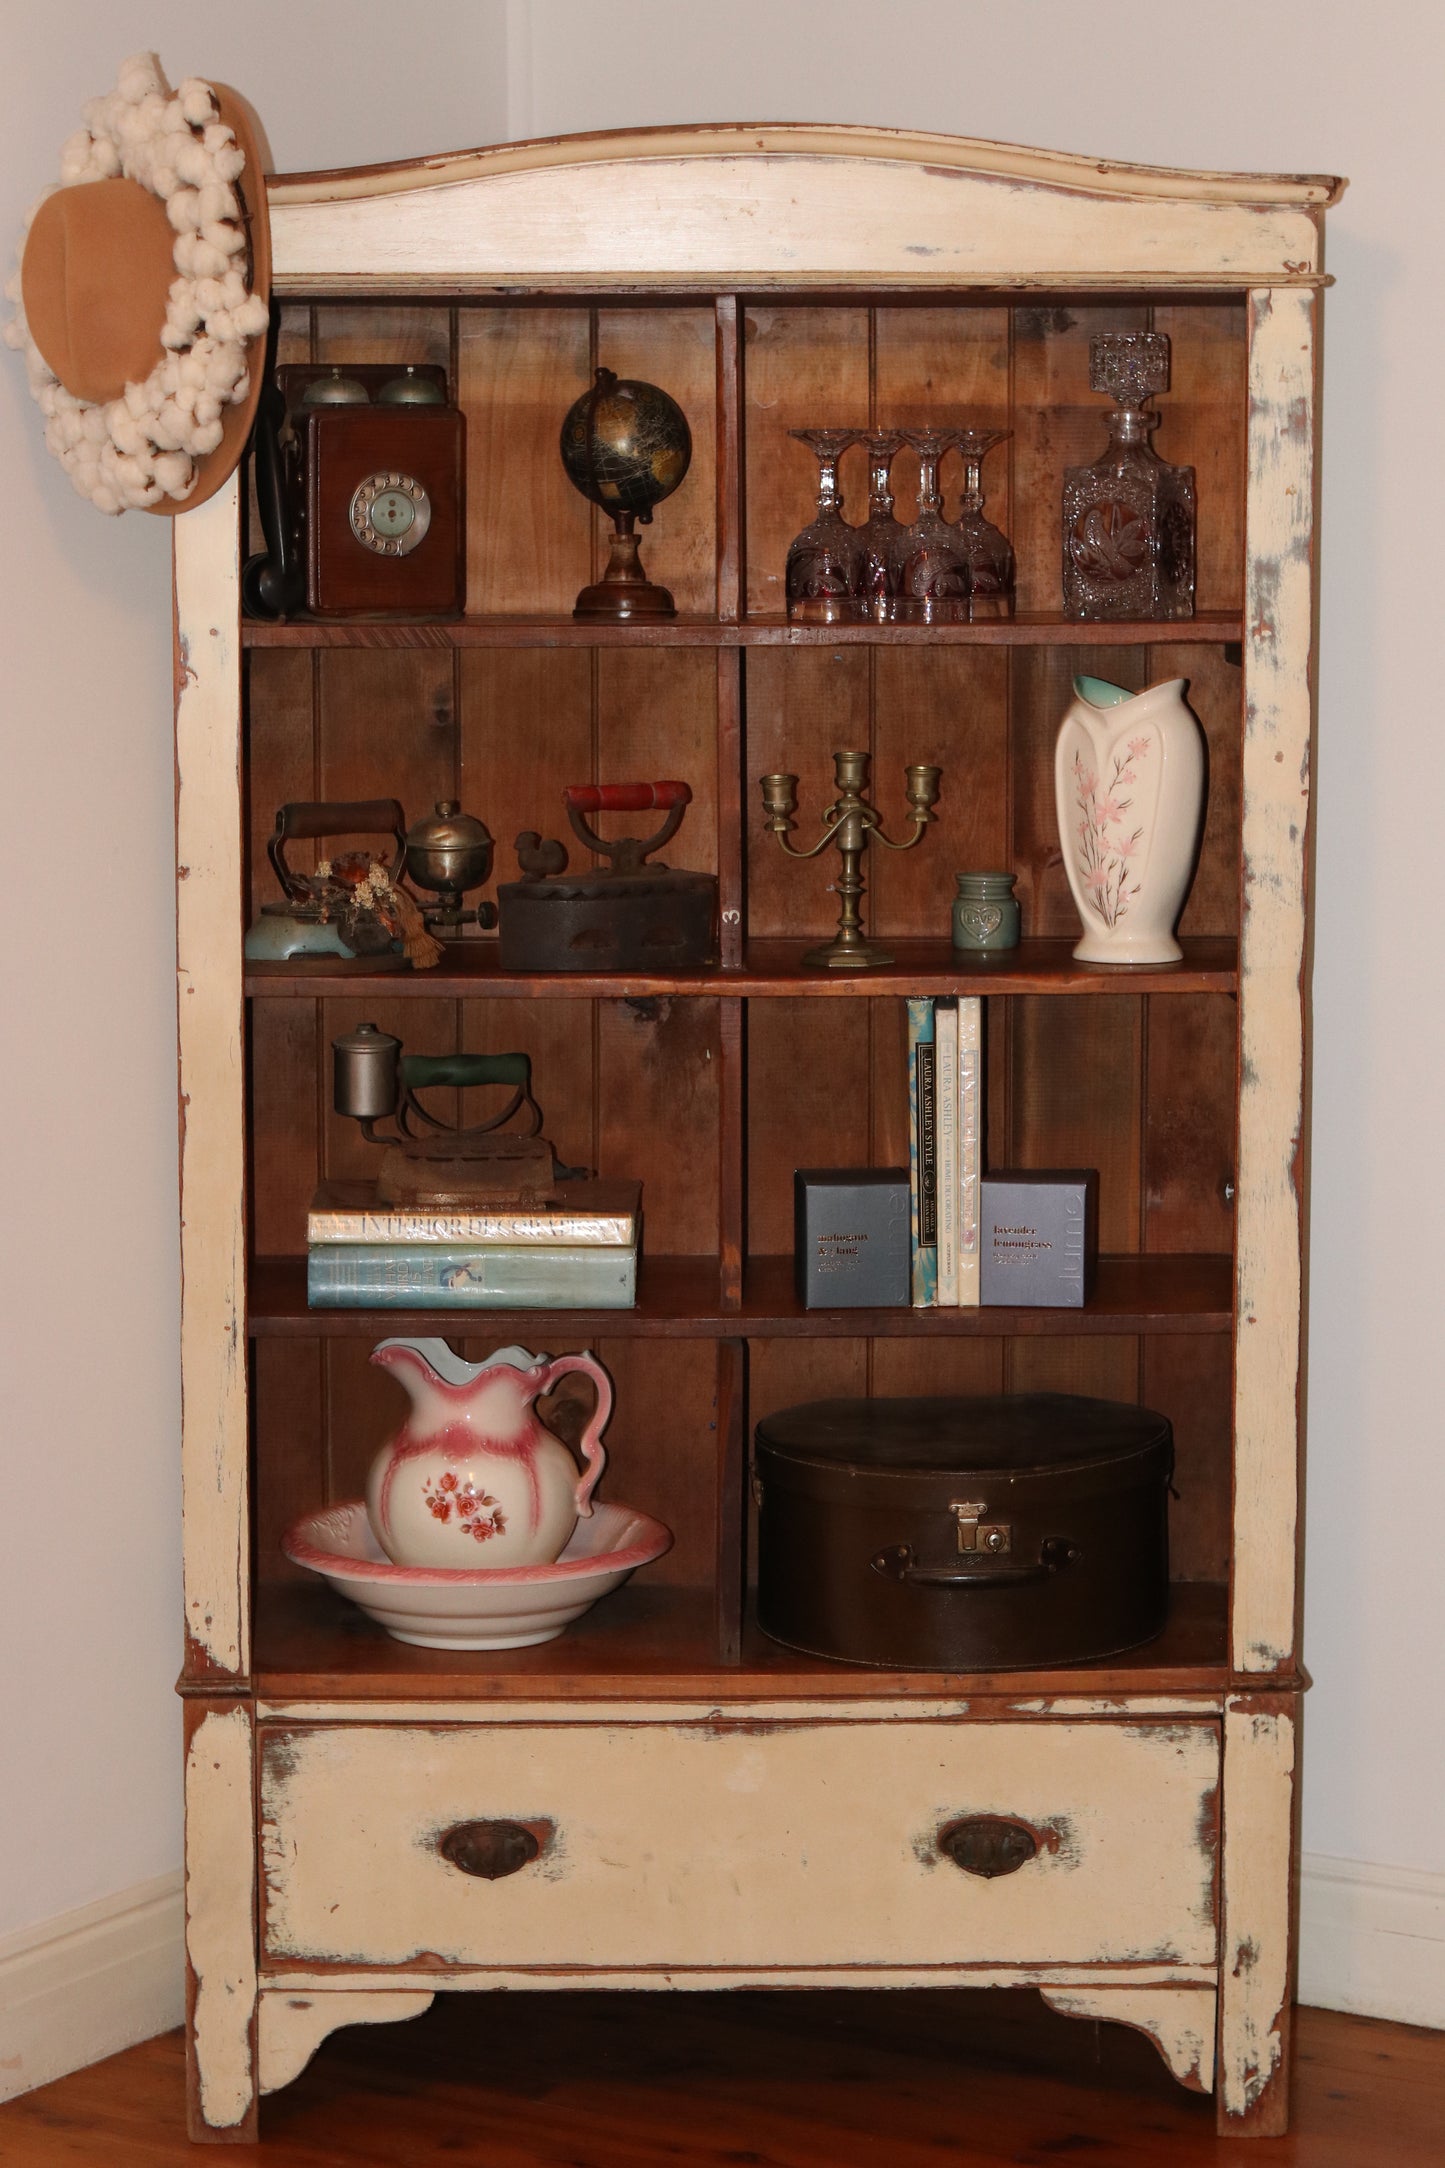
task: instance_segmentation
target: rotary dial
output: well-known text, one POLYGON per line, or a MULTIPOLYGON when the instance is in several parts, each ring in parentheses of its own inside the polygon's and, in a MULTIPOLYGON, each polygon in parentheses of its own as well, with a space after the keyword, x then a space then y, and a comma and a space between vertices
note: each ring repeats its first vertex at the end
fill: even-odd
POLYGON ((417 548, 426 534, 431 518, 431 501, 424 485, 414 477, 397 471, 382 471, 367 476, 356 488, 349 507, 350 529, 359 543, 376 554, 387 557, 403 557, 417 548))

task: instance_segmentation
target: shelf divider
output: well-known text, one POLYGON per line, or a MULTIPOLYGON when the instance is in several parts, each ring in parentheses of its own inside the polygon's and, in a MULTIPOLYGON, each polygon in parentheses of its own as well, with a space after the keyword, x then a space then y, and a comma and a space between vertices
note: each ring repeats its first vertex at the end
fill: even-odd
MULTIPOLYGON (((794 625, 783 616, 725 617, 721 601, 718 616, 684 615, 668 620, 611 623, 548 615, 465 616, 451 620, 245 621, 241 632, 245 648, 340 648, 399 649, 605 647, 856 647, 907 646, 1062 647, 1240 645, 1244 624, 1239 611, 1198 613, 1193 619, 1170 622, 1078 622, 1056 612, 1022 613, 1012 618, 954 625, 794 625)), ((742 578, 743 560, 739 543, 737 577, 742 578)))
POLYGON ((737 965, 675 973, 505 973, 495 939, 477 938, 448 943, 441 963, 432 970, 372 972, 341 961, 317 960, 312 964, 249 962, 244 972, 247 995, 303 999, 367 996, 381 999, 473 996, 605 1000, 689 996, 730 999, 815 997, 834 1001, 930 994, 1160 995, 1237 992, 1238 942, 1231 936, 1186 937, 1182 962, 1165 966, 1090 965, 1073 962, 1073 938, 1027 939, 1010 952, 961 954, 944 939, 890 941, 895 964, 871 971, 829 972, 806 967, 802 957, 813 941, 801 939, 744 940, 737 965))
POLYGON ((1082 1309, 1005 1308, 804 1310, 796 1300, 791 1256, 762 1256, 746 1259, 738 1302, 723 1302, 717 1258, 644 1256, 640 1262, 638 1304, 628 1310, 493 1310, 309 1309, 306 1300, 306 1262, 301 1256, 255 1259, 249 1277, 248 1328, 252 1337, 346 1338, 450 1331, 469 1336, 524 1336, 544 1319, 551 1334, 579 1341, 587 1336, 689 1338, 1043 1337, 1048 1336, 1227 1334, 1232 1328, 1233 1260, 1227 1255, 1158 1253, 1101 1258, 1094 1295, 1082 1309))
POLYGON ((1014 1673, 882 1671, 800 1654, 767 1639, 745 1615, 736 1658, 717 1649, 713 1592, 650 1581, 646 1569, 556 1640, 531 1649, 470 1654, 403 1647, 323 1586, 264 1583, 258 1594, 253 1685, 262 1700, 466 1701, 483 1722, 486 1704, 518 1699, 808 1700, 1021 1699, 1035 1708, 1047 1698, 1177 1693, 1217 1697, 1229 1688, 1225 1589, 1215 1583, 1175 1582, 1168 1623, 1154 1642, 1097 1663, 1014 1673))

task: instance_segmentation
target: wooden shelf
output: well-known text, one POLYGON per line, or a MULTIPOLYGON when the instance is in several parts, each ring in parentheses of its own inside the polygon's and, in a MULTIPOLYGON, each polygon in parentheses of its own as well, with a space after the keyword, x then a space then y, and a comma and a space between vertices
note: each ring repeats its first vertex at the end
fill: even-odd
POLYGON ((693 648, 888 646, 1149 646, 1241 643, 1243 618, 1235 612, 1200 612, 1192 620, 1085 623, 1048 611, 964 625, 795 625, 780 617, 755 617, 738 622, 684 615, 668 621, 619 624, 576 620, 569 616, 476 616, 447 621, 242 622, 243 646, 258 649, 432 649, 644 646, 693 648))
POLYGON ((250 1273, 248 1323, 252 1337, 379 1337, 392 1334, 440 1333, 499 1336, 537 1328, 539 1317, 568 1339, 633 1337, 692 1338, 1040 1337, 1053 1335, 1224 1334, 1232 1328, 1232 1263, 1228 1255, 1161 1254, 1102 1258, 1095 1294, 1083 1310, 1034 1308, 803 1310, 794 1296, 792 1258, 768 1255, 748 1260, 741 1308, 725 1310, 719 1299, 719 1268, 712 1257, 644 1257, 640 1262, 638 1306, 632 1310, 460 1311, 307 1308, 305 1259, 297 1257, 258 1259, 250 1273))
POLYGON ((1161 966, 1097 966, 1074 963, 1071 939, 1025 940, 1013 951, 962 957, 945 940, 889 940, 896 962, 873 970, 832 972, 806 967, 801 960, 818 936, 805 940, 760 940, 746 943, 741 965, 668 974, 506 973, 500 967, 498 942, 482 938, 449 943, 437 968, 418 972, 301 966, 285 962, 248 962, 243 979, 247 995, 307 999, 372 995, 380 999, 484 996, 616 1000, 687 995, 717 998, 794 998, 803 995, 846 1000, 905 995, 1166 993, 1237 992, 1238 944, 1231 936, 1186 939, 1181 963, 1161 966))
POLYGON ((1098 1663, 1022 1672, 967 1674, 876 1670, 798 1654, 766 1639, 751 1618, 744 1630, 740 1663, 724 1664, 716 1654, 711 1591, 648 1585, 645 1572, 554 1641, 529 1650, 470 1654, 413 1648, 400 1643, 319 1582, 262 1584, 257 1593, 252 1682, 262 1699, 467 1700, 480 1704, 511 1699, 695 1699, 724 1702, 761 1698, 962 1698, 1182 1692, 1219 1695, 1232 1683, 1227 1663, 1227 1604, 1225 1587, 1210 1583, 1176 1583, 1166 1630, 1149 1644, 1098 1663))

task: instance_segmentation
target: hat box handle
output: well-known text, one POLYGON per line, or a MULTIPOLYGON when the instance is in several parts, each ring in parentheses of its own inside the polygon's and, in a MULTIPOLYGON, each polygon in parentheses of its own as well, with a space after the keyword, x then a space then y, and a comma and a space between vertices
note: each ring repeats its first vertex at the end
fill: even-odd
POLYGON ((880 1550, 871 1560, 872 1569, 886 1578, 932 1586, 954 1587, 1016 1585, 1045 1580, 1080 1557, 1082 1552, 1065 1538, 1052 1537, 1044 1540, 1038 1561, 1003 1562, 981 1553, 978 1563, 963 1560, 940 1567, 918 1565, 912 1544, 902 1543, 880 1550))

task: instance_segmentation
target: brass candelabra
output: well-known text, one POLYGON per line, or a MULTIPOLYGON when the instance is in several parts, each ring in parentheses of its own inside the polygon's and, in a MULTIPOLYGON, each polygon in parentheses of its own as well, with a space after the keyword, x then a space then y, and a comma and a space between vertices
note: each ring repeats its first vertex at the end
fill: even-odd
POLYGON ((821 815, 825 832, 813 846, 800 850, 787 841, 797 806, 797 775, 780 773, 761 777, 767 830, 776 835, 785 854, 800 859, 813 858, 830 844, 837 846, 842 867, 834 887, 840 899, 838 926, 833 940, 804 954, 805 965, 828 969, 858 969, 887 965, 895 960, 892 954, 863 935, 859 906, 865 890, 861 861, 871 837, 889 849, 908 850, 920 840, 927 824, 933 821, 941 768, 926 764, 909 765, 904 771, 914 833, 899 843, 883 834, 880 813, 866 800, 870 757, 865 751, 834 751, 835 783, 839 796, 821 815))

